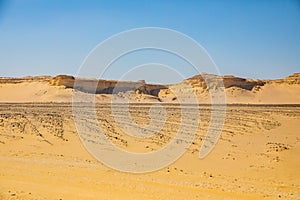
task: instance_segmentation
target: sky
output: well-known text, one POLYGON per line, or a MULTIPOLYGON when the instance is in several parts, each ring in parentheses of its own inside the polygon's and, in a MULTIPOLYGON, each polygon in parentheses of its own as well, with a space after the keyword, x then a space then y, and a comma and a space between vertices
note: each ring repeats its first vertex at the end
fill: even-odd
MULTIPOLYGON (((31 75, 49 75, 54 76, 60 74, 76 75, 85 58, 97 45, 111 36, 130 29, 146 27, 161 27, 176 30, 190 37, 204 47, 217 66, 220 74, 259 79, 273 79, 285 77, 296 72, 300 72, 300 2, 295 0, 253 0, 249 1, 243 0, 206 1, 196 0, 183 1, 169 0, 133 0, 129 1, 121 0, 102 1, 90 0, 75 0, 71 1, 63 0, 0 0, 0 77, 19 77, 31 75)), ((121 67, 135 63, 124 60, 123 64, 114 67, 102 78, 111 79, 118 79, 127 69, 121 67)), ((174 68, 182 73, 185 78, 195 75, 196 71, 189 68, 184 62, 173 59, 174 68)), ((157 55, 153 52, 149 51, 142 54, 137 53, 131 60, 147 56, 146 62, 157 62, 157 57, 165 58, 169 56, 157 55)), ((147 74, 140 78, 152 82, 157 82, 155 74, 140 69, 139 74, 147 74)), ((156 66, 149 71, 159 71, 160 67, 156 66)))

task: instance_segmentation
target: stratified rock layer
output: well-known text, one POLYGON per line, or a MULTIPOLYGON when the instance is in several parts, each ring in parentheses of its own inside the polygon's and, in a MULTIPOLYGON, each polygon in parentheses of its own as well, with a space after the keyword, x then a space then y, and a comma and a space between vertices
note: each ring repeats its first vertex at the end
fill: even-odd
POLYGON ((79 90, 84 92, 100 94, 115 94, 120 92, 135 91, 138 93, 147 94, 155 96, 157 96, 160 90, 162 89, 166 89, 167 87, 163 85, 159 85, 147 84, 143 81, 134 82, 126 81, 105 80, 87 79, 75 79, 74 77, 70 76, 63 75, 59 75, 49 81, 50 85, 60 86, 64 86, 67 88, 71 88, 79 90))

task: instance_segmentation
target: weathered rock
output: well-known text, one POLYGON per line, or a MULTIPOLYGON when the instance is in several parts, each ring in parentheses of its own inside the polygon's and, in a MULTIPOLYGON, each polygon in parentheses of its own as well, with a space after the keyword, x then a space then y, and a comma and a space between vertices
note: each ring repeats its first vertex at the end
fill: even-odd
POLYGON ((67 88, 71 88, 79 90, 85 92, 89 93, 104 94, 116 94, 120 92, 135 91, 142 94, 147 94, 155 96, 158 96, 160 89, 166 89, 167 87, 163 85, 160 85, 146 84, 145 81, 132 82, 128 81, 103 80, 89 79, 85 79, 79 78, 75 79, 73 76, 59 75, 49 81, 50 85, 60 86, 64 86, 67 88), (76 79, 76 84, 75 82, 76 79))
POLYGON ((257 80, 250 80, 242 78, 231 76, 219 76, 207 74, 200 74, 186 80, 187 82, 193 86, 200 87, 206 89, 208 85, 218 87, 222 86, 222 83, 225 88, 236 87, 248 90, 252 90, 254 87, 259 86, 263 86, 266 82, 267 81, 257 80))

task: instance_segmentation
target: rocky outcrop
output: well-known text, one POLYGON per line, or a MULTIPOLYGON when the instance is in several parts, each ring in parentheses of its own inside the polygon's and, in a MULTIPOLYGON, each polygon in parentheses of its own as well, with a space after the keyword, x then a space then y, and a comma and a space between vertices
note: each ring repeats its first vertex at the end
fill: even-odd
POLYGON ((89 93, 104 94, 116 94, 120 92, 135 91, 138 93, 143 94, 147 94, 155 96, 158 96, 159 91, 162 89, 166 89, 167 87, 163 85, 159 85, 147 84, 142 80, 137 82, 123 81, 107 80, 85 79, 79 78, 75 79, 73 76, 59 75, 49 81, 50 85, 60 86, 64 86, 67 88, 71 88, 79 90, 85 92, 89 93))
MULTIPOLYGON (((164 98, 165 97, 172 95, 171 91, 178 91, 183 94, 192 93, 194 89, 198 93, 202 93, 211 89, 215 89, 220 87, 224 87, 225 89, 234 87, 248 91, 258 90, 266 84, 272 83, 276 83, 280 84, 284 83, 289 84, 300 84, 300 72, 283 79, 273 80, 256 80, 241 78, 233 76, 220 76, 209 74, 204 73, 192 77, 183 81, 182 83, 167 86, 163 85, 148 84, 143 80, 136 82, 124 81, 106 80, 88 79, 76 78, 72 76, 62 75, 57 76, 49 80, 50 85, 61 86, 68 88, 76 89, 85 92, 89 93, 104 94, 116 94, 122 92, 134 91, 138 94, 145 94, 164 98)), ((21 81, 18 79, 13 79, 14 82, 21 81)))
POLYGON ((73 76, 63 75, 59 75, 49 80, 49 84, 51 85, 58 86, 65 86, 67 88, 73 88, 74 82, 75 82, 75 78, 73 76))
POLYGON ((205 90, 208 86, 213 87, 219 87, 223 85, 225 88, 236 87, 241 88, 247 90, 252 90, 254 87, 259 86, 263 86, 266 82, 267 81, 255 80, 250 80, 242 78, 231 76, 219 76, 208 74, 200 74, 186 80, 187 83, 194 87, 201 87, 205 90))
POLYGON ((42 82, 46 81, 45 82, 49 81, 52 77, 48 76, 26 76, 28 77, 18 78, 5 78, 7 77, 0 78, 0 84, 14 84, 26 82, 31 82, 35 81, 42 82))
POLYGON ((274 83, 280 83, 280 84, 284 83, 292 85, 295 84, 300 84, 300 73, 294 73, 294 74, 287 77, 283 79, 273 80, 269 82, 274 83))
POLYGON ((60 75, 53 78, 48 76, 42 76, 18 78, 0 78, 0 101, 7 102, 70 102, 72 99, 73 90, 82 91, 86 93, 95 93, 101 95, 96 95, 96 99, 102 102, 110 101, 113 98, 120 100, 120 101, 129 98, 135 101, 175 102, 179 101, 191 103, 195 95, 200 102, 205 103, 210 103, 210 97, 221 89, 225 89, 226 98, 228 103, 269 103, 278 104, 285 103, 295 104, 300 102, 300 74, 297 73, 282 79, 272 80, 252 80, 230 76, 219 76, 207 74, 201 74, 187 79, 180 83, 171 85, 147 84, 143 79, 136 82, 107 80, 88 79, 76 78, 72 76, 60 75))

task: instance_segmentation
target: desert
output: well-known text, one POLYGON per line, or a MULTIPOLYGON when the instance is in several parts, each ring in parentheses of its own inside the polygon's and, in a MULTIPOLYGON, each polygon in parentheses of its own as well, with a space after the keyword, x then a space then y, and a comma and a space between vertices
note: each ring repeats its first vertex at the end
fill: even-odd
POLYGON ((63 1, 53 0, 0 0, 0 200, 207 200, 300 200, 300 16, 300 0, 253 1, 199 0, 84 0, 63 1))
POLYGON ((0 102, 72 102, 73 89, 80 92, 87 94, 95 95, 97 100, 101 103, 105 102, 110 103, 113 97, 120 101, 127 98, 134 102, 153 102, 176 103, 175 94, 183 97, 182 103, 189 103, 189 100, 195 95, 198 103, 208 104, 212 103, 211 101, 210 90, 215 90, 221 87, 226 96, 226 104, 298 104, 300 101, 300 74, 296 73, 282 79, 268 80, 258 80, 248 79, 231 76, 220 76, 203 73, 187 79, 177 84, 166 85, 156 84, 148 84, 143 80, 138 82, 126 81, 104 80, 77 78, 75 87, 75 77, 66 75, 59 75, 54 77, 48 76, 42 76, 18 78, 0 78, 0 102))
MULTIPOLYGON (((299 158, 300 146, 299 124, 300 120, 300 74, 294 74, 286 78, 274 80, 252 80, 229 76, 219 76, 207 74, 201 74, 172 85, 155 85, 144 82, 121 82, 119 90, 114 94, 115 81, 80 79, 82 87, 74 88, 74 77, 62 75, 54 77, 45 76, 18 78, 0 78, 0 199, 300 199, 300 162, 299 158), (99 161, 87 151, 78 134, 74 120, 72 108, 81 105, 72 103, 72 96, 75 91, 96 97, 95 107, 98 121, 110 142, 127 151, 143 153, 157 151, 170 142, 182 122, 181 106, 187 106, 200 114, 199 127, 192 143, 182 156, 172 164, 159 170, 139 174, 120 172, 109 167, 99 161), (160 130, 151 137, 145 138, 136 138, 126 134, 121 128, 122 124, 116 122, 112 113, 111 103, 114 98, 118 102, 127 99, 131 118, 142 130, 151 121, 149 111, 160 106, 165 109, 167 119, 160 130), (213 80, 221 78, 226 95, 226 116, 220 138, 212 151, 204 159, 199 159, 199 151, 211 121, 211 114, 214 108, 210 103, 209 89, 215 89, 219 87, 213 80), (198 100, 197 106, 189 103, 191 92, 187 87, 192 88, 198 100), (176 100, 172 91, 177 91, 185 97, 183 103, 176 100), (89 89, 90 82, 97 82, 96 92, 89 89)), ((126 118, 128 113, 122 111, 123 104, 116 104, 115 107, 121 120, 126 118)))

